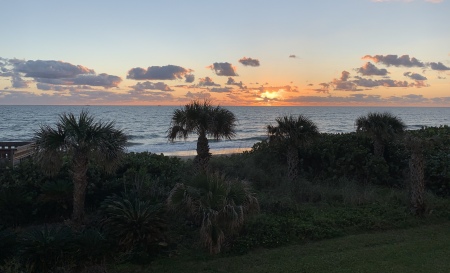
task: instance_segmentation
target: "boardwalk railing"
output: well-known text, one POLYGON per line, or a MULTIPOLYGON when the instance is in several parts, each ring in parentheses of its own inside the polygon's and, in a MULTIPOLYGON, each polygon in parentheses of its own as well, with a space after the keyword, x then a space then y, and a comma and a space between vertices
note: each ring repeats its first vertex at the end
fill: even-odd
POLYGON ((15 166, 17 164, 23 159, 32 156, 34 152, 34 142, 0 142, 0 163, 2 164, 15 166))

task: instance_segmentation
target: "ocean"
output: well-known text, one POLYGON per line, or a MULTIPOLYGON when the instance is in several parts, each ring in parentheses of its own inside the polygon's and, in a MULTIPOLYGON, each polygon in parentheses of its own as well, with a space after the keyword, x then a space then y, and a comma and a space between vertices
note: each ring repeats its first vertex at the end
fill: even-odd
MULTIPOLYGON (((188 155, 195 155, 196 142, 197 136, 193 135, 186 140, 178 140, 173 143, 169 142, 166 137, 173 111, 181 106, 4 106, 0 105, 0 141, 28 141, 32 139, 36 130, 43 124, 54 125, 58 120, 58 115, 62 113, 72 113, 77 114, 83 109, 87 110, 98 119, 106 121, 115 121, 116 127, 123 130, 129 137, 128 152, 138 152, 147 151, 159 154, 183 156, 188 155)), ((431 126, 450 125, 450 108, 380 107, 260 107, 235 106, 231 107, 225 107, 234 113, 237 118, 236 138, 232 140, 209 141, 212 154, 222 154, 234 152, 240 152, 250 149, 255 143, 267 138, 266 129, 269 124, 275 125, 275 118, 280 116, 304 114, 317 124, 320 132, 329 133, 342 133, 355 131, 354 123, 357 118, 370 112, 389 112, 403 120, 409 130, 419 129, 423 126, 431 126)))

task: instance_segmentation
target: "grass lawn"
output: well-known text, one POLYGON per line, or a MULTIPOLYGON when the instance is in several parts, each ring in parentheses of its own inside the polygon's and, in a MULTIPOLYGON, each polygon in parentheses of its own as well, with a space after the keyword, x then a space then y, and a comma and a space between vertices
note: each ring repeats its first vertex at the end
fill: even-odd
POLYGON ((362 234, 349 236, 317 242, 272 249, 260 249, 245 255, 229 257, 219 256, 215 257, 199 255, 195 256, 158 259, 151 266, 146 268, 125 266, 113 272, 181 272, 185 273, 194 272, 301 272, 309 273, 320 272, 332 273, 381 272, 385 273, 392 272, 398 273, 405 272, 411 273, 415 272, 426 273, 450 272, 450 222, 445 224, 424 226, 403 230, 398 230, 376 233, 362 234))

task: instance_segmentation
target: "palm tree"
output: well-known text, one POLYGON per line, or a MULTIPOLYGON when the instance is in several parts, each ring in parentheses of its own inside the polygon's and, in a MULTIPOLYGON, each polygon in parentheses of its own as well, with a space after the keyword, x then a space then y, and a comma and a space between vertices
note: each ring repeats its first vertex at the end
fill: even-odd
POLYGON ((69 164, 74 187, 73 192, 73 207, 72 220, 74 224, 79 225, 82 223, 84 216, 84 206, 87 184, 88 186, 87 173, 89 162, 94 162, 98 165, 104 167, 106 171, 112 172, 118 164, 124 153, 127 138, 123 131, 114 128, 114 122, 109 122, 95 121, 93 116, 89 115, 88 111, 82 110, 78 118, 71 113, 60 115, 55 129, 48 125, 43 125, 36 131, 34 139, 36 147, 36 158, 38 163, 51 174, 56 174, 66 161, 69 164))
POLYGON ((169 141, 173 141, 177 138, 182 138, 186 139, 190 134, 194 133, 198 135, 197 148, 197 154, 195 161, 200 169, 206 169, 211 154, 207 137, 212 137, 217 140, 220 139, 232 139, 235 135, 235 127, 236 119, 234 114, 230 111, 219 106, 213 107, 208 100, 204 100, 203 102, 193 101, 181 109, 176 109, 173 114, 167 136, 169 141))
POLYGON ((167 200, 168 207, 173 211, 184 212, 196 222, 200 227, 201 242, 209 249, 210 253, 215 254, 219 253, 222 245, 226 240, 227 235, 231 235, 242 227, 245 217, 247 214, 259 211, 259 205, 255 196, 250 191, 248 183, 244 181, 235 179, 231 181, 224 176, 218 173, 212 174, 200 174, 196 176, 187 184, 178 183, 171 191, 167 200))
POLYGON ((291 183, 297 179, 299 172, 299 158, 298 149, 303 148, 309 144, 311 140, 319 135, 318 127, 308 118, 300 114, 297 118, 291 115, 292 116, 285 116, 276 118, 277 126, 268 125, 267 129, 269 137, 269 143, 280 144, 285 145, 288 167, 288 177, 291 183))
POLYGON ((425 212, 426 208, 425 199, 425 157, 424 153, 427 145, 429 146, 426 139, 421 139, 420 137, 410 134, 405 137, 406 146, 411 153, 409 161, 410 202, 410 208, 412 213, 418 216, 422 216, 425 212))
POLYGON ((386 143, 391 140, 395 137, 403 133, 406 128, 406 126, 400 118, 396 117, 391 114, 387 112, 381 113, 376 112, 374 113, 370 113, 366 116, 361 116, 357 118, 355 124, 357 128, 357 132, 364 132, 368 134, 372 139, 374 144, 374 155, 378 156, 383 157, 386 143))

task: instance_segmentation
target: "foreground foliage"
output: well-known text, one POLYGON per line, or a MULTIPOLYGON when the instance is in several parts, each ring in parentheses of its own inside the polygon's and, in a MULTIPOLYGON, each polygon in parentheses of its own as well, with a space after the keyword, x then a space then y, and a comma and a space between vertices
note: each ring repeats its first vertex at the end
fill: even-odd
POLYGON ((241 228, 248 213, 255 212, 259 210, 258 202, 245 181, 233 179, 231 180, 218 173, 212 174, 201 174, 196 176, 186 184, 177 184, 170 193, 167 203, 170 209, 177 211, 186 211, 188 217, 191 217, 200 227, 200 236, 203 243, 211 253, 215 254, 219 253, 224 242, 236 233, 241 228))
MULTIPOLYGON (((398 230, 354 235, 307 244, 295 245, 270 249, 262 249, 240 256, 222 257, 218 259, 209 259, 193 255, 159 260, 152 265, 151 272, 181 272, 185 273, 196 272, 244 272, 248 273, 279 272, 344 273, 363 272, 372 273, 385 272, 408 273, 423 273, 450 272, 450 264, 447 259, 450 254, 450 223, 439 225, 432 225, 404 230, 398 230)), ((140 272, 151 269, 140 269, 128 266, 113 271, 114 273, 131 272, 140 272)))
MULTIPOLYGON (((384 159, 375 155, 372 139, 365 134, 321 134, 308 145, 298 149, 300 174, 297 179, 289 180, 286 151, 264 141, 256 144, 251 151, 236 155, 212 157, 208 165, 212 172, 203 176, 196 173, 193 161, 146 153, 130 153, 125 155, 121 165, 112 173, 103 173, 101 164, 89 163, 86 175, 89 181, 86 191, 86 224, 77 230, 66 224, 72 209, 72 186, 70 165, 65 164, 55 176, 47 176, 36 162, 26 160, 15 169, 2 169, 0 176, 0 248, 7 251, 0 251, 0 272, 38 272, 42 270, 53 272, 108 272, 122 264, 150 264, 153 269, 165 263, 188 263, 191 256, 198 265, 199 260, 217 263, 221 259, 209 258, 209 252, 220 252, 219 257, 239 255, 252 252, 256 249, 280 247, 317 241, 366 232, 377 232, 445 222, 450 219, 450 127, 444 126, 405 132, 406 136, 410 135, 424 142, 427 148, 422 150, 424 186, 423 199, 426 205, 421 218, 415 216, 410 209, 410 160, 412 154, 405 141, 391 141, 385 145, 384 159), (260 209, 259 213, 250 215, 250 207, 256 206, 257 199, 260 209)), ((236 271, 240 268, 224 267, 236 271)))
POLYGON ((48 125, 42 125, 35 135, 34 139, 36 150, 35 156, 37 161, 46 170, 53 174, 57 173, 61 169, 65 163, 69 165, 73 182, 73 206, 72 221, 79 226, 83 221, 84 217, 85 197, 88 184, 87 175, 89 161, 94 161, 99 165, 110 171, 117 167, 124 152, 127 137, 122 131, 115 128, 114 122, 108 122, 96 121, 88 112, 83 110, 78 117, 71 113, 61 115, 54 128, 48 125))

